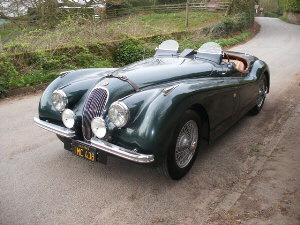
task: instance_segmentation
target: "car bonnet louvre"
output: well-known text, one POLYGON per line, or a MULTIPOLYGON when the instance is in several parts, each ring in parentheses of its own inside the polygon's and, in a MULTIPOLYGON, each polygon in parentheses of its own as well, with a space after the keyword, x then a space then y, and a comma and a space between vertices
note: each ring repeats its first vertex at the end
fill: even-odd
POLYGON ((91 122, 93 118, 102 116, 108 99, 108 90, 103 88, 94 88, 90 93, 88 97, 84 106, 82 120, 82 131, 84 139, 88 141, 94 136, 91 129, 91 122))

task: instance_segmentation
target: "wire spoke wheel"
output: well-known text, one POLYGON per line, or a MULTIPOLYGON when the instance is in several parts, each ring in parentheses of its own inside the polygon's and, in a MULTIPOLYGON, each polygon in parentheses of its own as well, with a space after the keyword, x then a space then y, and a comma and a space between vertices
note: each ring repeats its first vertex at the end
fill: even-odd
POLYGON ((177 138, 175 150, 175 159, 176 163, 179 168, 183 168, 187 166, 189 164, 193 157, 195 153, 197 147, 198 141, 198 128, 197 124, 194 120, 190 120, 184 124, 177 138))
POLYGON ((264 102, 265 99, 268 91, 268 88, 267 88, 265 80, 263 79, 259 86, 259 97, 257 101, 257 107, 260 108, 264 102))

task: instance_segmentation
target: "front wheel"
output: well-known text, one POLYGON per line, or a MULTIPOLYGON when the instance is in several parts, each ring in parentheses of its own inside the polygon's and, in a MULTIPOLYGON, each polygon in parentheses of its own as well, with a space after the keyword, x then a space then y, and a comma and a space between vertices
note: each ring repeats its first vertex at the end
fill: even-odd
POLYGON ((259 85, 258 94, 258 98, 256 104, 252 109, 250 112, 250 114, 255 115, 259 113, 263 107, 266 97, 266 96, 268 92, 268 88, 266 76, 264 75, 262 79, 260 80, 259 85))
POLYGON ((168 153, 166 158, 161 166, 158 170, 166 176, 175 180, 182 178, 189 171, 193 164, 195 160, 198 150, 199 143, 201 135, 200 132, 201 120, 197 113, 191 110, 187 110, 180 119, 176 127, 168 153))

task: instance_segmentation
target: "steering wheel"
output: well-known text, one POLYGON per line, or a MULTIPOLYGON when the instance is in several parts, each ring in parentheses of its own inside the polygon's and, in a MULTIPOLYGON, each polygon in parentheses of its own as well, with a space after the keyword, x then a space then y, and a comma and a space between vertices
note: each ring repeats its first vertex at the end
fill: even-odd
POLYGON ((226 56, 228 60, 228 64, 230 62, 230 58, 229 58, 228 54, 223 51, 223 56, 225 57, 226 56))

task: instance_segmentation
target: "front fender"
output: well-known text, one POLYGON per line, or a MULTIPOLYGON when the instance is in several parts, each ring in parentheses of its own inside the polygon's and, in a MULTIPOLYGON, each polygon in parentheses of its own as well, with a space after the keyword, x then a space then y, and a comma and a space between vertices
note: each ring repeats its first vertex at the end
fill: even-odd
POLYGON ((161 88, 149 90, 134 94, 122 100, 130 109, 130 113, 131 119, 126 127, 116 131, 114 137, 118 144, 128 147, 132 149, 133 147, 144 153, 151 153, 155 155, 155 162, 160 164, 168 150, 168 149, 173 138, 173 134, 179 119, 184 112, 194 104, 201 102, 201 96, 194 92, 199 89, 196 84, 181 84, 167 95, 164 95, 161 88))
POLYGON ((56 110, 53 106, 51 100, 52 93, 57 89, 62 89, 66 94, 68 98, 68 108, 72 109, 87 91, 97 83, 97 82, 106 72, 116 70, 115 68, 103 68, 101 69, 86 69, 73 71, 64 74, 55 79, 45 90, 41 97, 39 104, 39 117, 50 120, 54 122, 61 123, 61 113, 56 110))

